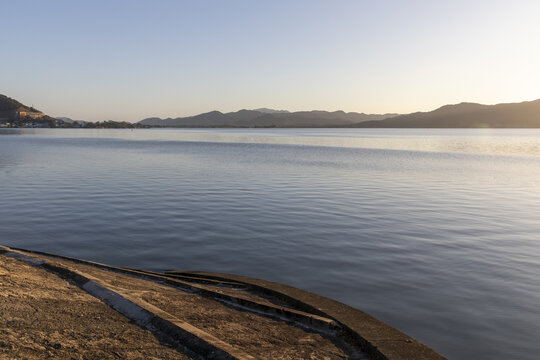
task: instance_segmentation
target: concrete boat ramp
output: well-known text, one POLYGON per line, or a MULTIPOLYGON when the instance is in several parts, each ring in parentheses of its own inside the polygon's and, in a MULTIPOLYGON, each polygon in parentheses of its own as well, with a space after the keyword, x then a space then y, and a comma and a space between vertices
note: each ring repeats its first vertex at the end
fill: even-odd
POLYGON ((365 313, 333 300, 289 286, 262 280, 227 274, 181 271, 160 273, 110 266, 93 262, 39 252, 0 246, 0 359, 226 359, 384 359, 393 360, 416 359, 445 359, 430 348, 365 313))

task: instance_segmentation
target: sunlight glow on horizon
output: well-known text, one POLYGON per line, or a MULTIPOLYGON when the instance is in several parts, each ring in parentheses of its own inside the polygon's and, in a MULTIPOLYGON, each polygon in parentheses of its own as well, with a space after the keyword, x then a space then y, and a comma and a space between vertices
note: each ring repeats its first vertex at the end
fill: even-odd
POLYGON ((473 102, 488 104, 528 101, 540 98, 540 47, 536 45, 540 34, 540 23, 536 18, 540 10, 540 1, 491 2, 479 0, 444 3, 425 1, 382 1, 374 3, 351 1, 279 1, 264 3, 245 1, 98 1, 81 3, 59 0, 47 2, 23 0, 3 3, 0 10, 0 27, 5 35, 3 49, 17 49, 0 58, 0 92, 52 115, 94 121, 111 119, 135 122, 147 117, 171 117, 188 116, 215 110, 226 112, 263 107, 293 111, 318 110, 376 113, 406 113, 432 110, 446 104, 473 102), (18 21, 24 15, 24 26, 18 21))

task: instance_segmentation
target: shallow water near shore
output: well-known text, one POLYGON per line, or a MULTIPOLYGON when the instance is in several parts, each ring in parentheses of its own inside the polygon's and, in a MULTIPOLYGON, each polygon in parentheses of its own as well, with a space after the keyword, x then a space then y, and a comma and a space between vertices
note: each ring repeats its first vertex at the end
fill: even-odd
POLYGON ((540 130, 519 129, 480 130, 370 129, 155 129, 125 130, 52 129, 0 129, 0 243, 88 259, 115 265, 156 270, 188 269, 235 273, 289 284, 339 300, 369 313, 412 336, 451 359, 537 359, 540 348, 540 130))

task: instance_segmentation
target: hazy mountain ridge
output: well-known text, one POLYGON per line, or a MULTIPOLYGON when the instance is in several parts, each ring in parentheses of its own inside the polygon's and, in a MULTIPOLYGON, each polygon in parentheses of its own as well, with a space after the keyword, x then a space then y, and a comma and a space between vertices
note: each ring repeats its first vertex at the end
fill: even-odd
POLYGON ((85 127, 233 127, 290 127, 321 127, 386 128, 481 128, 485 127, 496 128, 540 128, 540 100, 528 101, 517 103, 504 103, 493 105, 486 105, 467 102, 451 105, 445 105, 430 112, 417 112, 405 115, 393 114, 369 114, 353 112, 335 111, 331 112, 318 110, 292 112, 262 108, 255 110, 241 110, 234 112, 225 113, 214 111, 188 117, 171 118, 163 119, 156 117, 145 119, 134 124, 109 121, 93 123, 62 117, 52 118, 7 96, 0 94, 0 122, 10 121, 15 125, 19 125, 25 122, 40 123, 46 127, 70 127, 87 123, 85 127), (38 118, 34 117, 21 116, 20 111, 38 113, 38 118))
POLYGON ((540 128, 540 99, 537 100, 515 103, 504 103, 493 105, 487 105, 465 102, 453 105, 446 105, 429 112, 418 112, 406 115, 401 115, 379 121, 372 121, 360 122, 348 127, 373 128, 487 128, 540 128))
POLYGON ((200 114, 195 116, 174 118, 161 119, 156 117, 144 119, 138 123, 144 125, 166 127, 323 127, 344 126, 364 121, 385 119, 398 115, 396 114, 368 114, 352 112, 348 113, 341 111, 327 112, 329 111, 309 111, 289 112, 285 110, 275 110, 263 108, 255 110, 240 110, 236 112, 224 113, 216 111, 200 114))
POLYGON ((258 111, 264 113, 290 113, 290 111, 286 110, 278 110, 266 108, 257 108, 259 109, 254 109, 254 111, 258 111))

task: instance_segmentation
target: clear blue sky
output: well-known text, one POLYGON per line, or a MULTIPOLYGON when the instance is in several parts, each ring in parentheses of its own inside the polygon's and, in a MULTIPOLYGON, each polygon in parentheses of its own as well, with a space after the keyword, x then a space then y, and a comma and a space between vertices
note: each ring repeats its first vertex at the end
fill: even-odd
POLYGON ((413 1, 308 0, 304 1, 204 0, 54 1, 0 0, 1 55, 0 60, 0 92, 54 115, 95 121, 105 119, 136 121, 149 116, 171 117, 191 115, 216 109, 223 112, 262 107, 293 110, 340 110, 372 113, 425 111, 449 103, 469 101, 491 104, 540 98, 540 1, 413 1))

